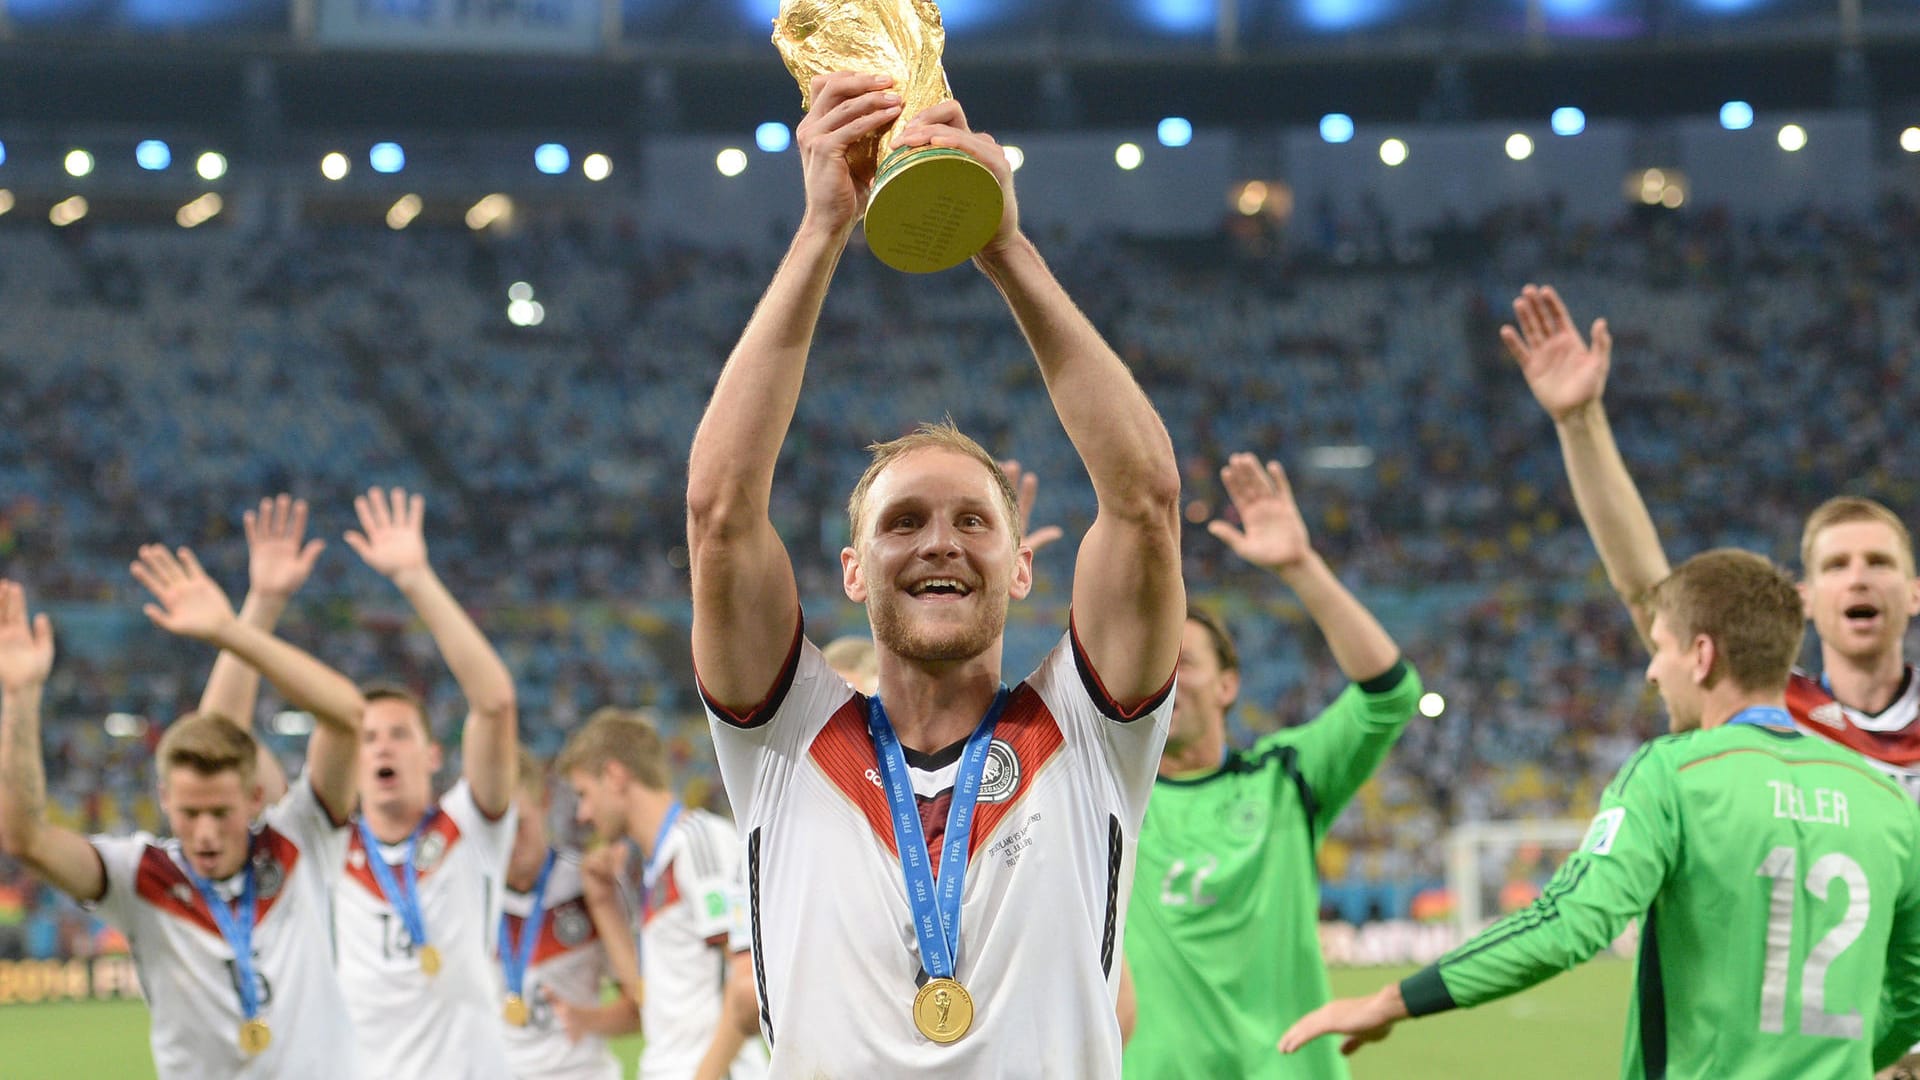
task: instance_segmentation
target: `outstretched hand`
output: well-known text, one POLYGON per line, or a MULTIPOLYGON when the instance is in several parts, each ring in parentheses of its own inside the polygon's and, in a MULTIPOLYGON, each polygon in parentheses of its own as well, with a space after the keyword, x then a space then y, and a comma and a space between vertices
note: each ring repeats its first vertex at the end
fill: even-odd
POLYGON ((1285 473, 1277 461, 1269 461, 1263 468, 1253 453, 1234 453, 1220 474, 1242 525, 1238 527, 1221 518, 1208 523, 1208 532, 1228 545, 1240 558, 1275 573, 1281 573, 1305 561, 1313 553, 1308 532, 1285 473))
POLYGON ((1024 544, 1034 552, 1064 537, 1064 531, 1058 526, 1048 526, 1032 529, 1032 509, 1037 497, 1038 479, 1034 474, 1025 471, 1017 460, 1000 461, 1000 467, 1016 491, 1017 507, 1024 544))
POLYGON ((1343 1055, 1350 1055, 1362 1046, 1385 1039, 1391 1032, 1393 1024, 1407 1015, 1396 985, 1368 997, 1336 999, 1308 1013, 1286 1031, 1277 1045, 1281 1053, 1292 1054, 1323 1034, 1342 1034, 1348 1036, 1339 1047, 1343 1055))
POLYGON ((172 553, 164 545, 150 544, 139 548, 139 559, 131 565, 131 573, 159 602, 144 605, 143 611, 155 624, 172 633, 210 642, 237 619, 225 592, 206 573, 191 550, 183 547, 172 553))
POLYGON ((1520 368, 1537 401, 1556 422, 1601 399, 1610 366, 1611 335, 1605 318, 1596 319, 1591 326, 1591 345, 1581 337, 1560 297, 1551 285, 1539 287, 1528 284, 1513 304, 1518 330, 1512 325, 1501 326, 1501 341, 1520 368))
POLYGON ((875 163, 861 152, 861 143, 896 122, 903 105, 890 77, 848 72, 813 77, 810 84, 811 107, 795 131, 806 185, 806 218, 836 233, 848 231, 865 211, 875 163))
POLYGON ((996 231, 978 257, 990 257, 1013 241, 1019 234, 1018 210, 1014 190, 1012 165, 1003 147, 990 134, 972 131, 958 101, 950 99, 927 108, 911 118, 894 142, 894 148, 930 146, 960 150, 986 166, 1000 186, 1003 196, 1002 218, 996 231))
POLYGON ((391 579, 429 568, 424 531, 424 497, 417 494, 410 495, 402 488, 394 487, 389 494, 376 487, 356 498, 354 504, 362 530, 346 532, 345 540, 369 567, 391 579))
POLYGON ((317 538, 303 543, 309 510, 307 502, 284 493, 274 498, 262 499, 257 510, 248 510, 243 517, 249 552, 249 588, 261 594, 284 600, 294 595, 309 577, 317 559, 325 547, 325 542, 317 538))
POLYGON ((51 618, 43 611, 29 619, 24 590, 18 583, 0 578, 0 690, 12 692, 43 686, 49 676, 54 655, 51 618))

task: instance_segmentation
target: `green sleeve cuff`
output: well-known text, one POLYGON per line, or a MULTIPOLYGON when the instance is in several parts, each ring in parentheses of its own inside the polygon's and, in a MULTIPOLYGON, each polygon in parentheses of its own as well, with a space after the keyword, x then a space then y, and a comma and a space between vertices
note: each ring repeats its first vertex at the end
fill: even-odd
POLYGON ((1356 684, 1364 694, 1375 696, 1387 693, 1397 688, 1411 669, 1403 657, 1399 659, 1384 673, 1356 684))
POLYGON ((1405 1005, 1411 1017, 1419 1017, 1452 1010, 1456 1004, 1436 964, 1428 966, 1401 981, 1400 988, 1405 1005))

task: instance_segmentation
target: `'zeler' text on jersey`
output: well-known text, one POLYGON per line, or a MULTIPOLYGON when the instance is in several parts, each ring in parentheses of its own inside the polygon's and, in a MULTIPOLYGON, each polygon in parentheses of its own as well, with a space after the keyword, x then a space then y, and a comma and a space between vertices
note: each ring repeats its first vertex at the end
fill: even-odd
MULTIPOLYGON (((641 1020, 648 1041, 639 1063, 641 1080, 689 1080, 695 1073, 719 1025, 741 851, 734 824, 705 810, 690 809, 680 815, 652 859, 642 885, 640 952, 646 994, 641 1020)), ((743 1048, 730 1071, 728 1080, 754 1080, 766 1073, 766 1057, 755 1040, 743 1048)))
MULTIPOLYGON (((591 1006, 599 1003, 603 981, 610 973, 608 958, 584 900, 577 856, 565 852, 556 857, 543 899, 543 918, 521 990, 529 1012, 527 1025, 504 1027, 507 1055, 517 1080, 617 1080, 622 1073, 604 1038, 592 1035, 573 1041, 555 1016, 549 993, 568 1003, 591 1006)), ((532 896, 509 889, 504 893, 504 919, 516 944, 523 940, 524 922, 532 906, 532 896)), ((496 962, 494 968, 501 1002, 506 993, 504 972, 496 962)))
POLYGON ((1916 800, 1920 800, 1920 682, 1911 666, 1907 668, 1904 682, 1893 702, 1879 713, 1870 713, 1839 703, 1817 677, 1795 670, 1788 685, 1787 706, 1799 728, 1855 750, 1902 785, 1916 800))
POLYGON ((348 1000, 357 1039, 362 1075, 371 1080, 428 1076, 450 1080, 504 1080, 509 1076, 492 964, 506 866, 518 820, 514 809, 492 821, 480 812, 464 779, 442 797, 417 846, 418 891, 429 941, 441 954, 443 967, 436 976, 426 976, 402 918, 383 895, 367 858, 378 857, 392 865, 404 860, 406 845, 381 845, 377 852, 366 852, 356 829, 349 838, 345 874, 335 889, 339 980, 348 1000))
MULTIPOLYGON (((126 933, 152 1015, 151 1044, 155 1069, 160 1078, 282 1078, 325 1080, 354 1074, 354 1052, 346 1004, 332 970, 330 890, 339 872, 348 830, 333 823, 304 775, 283 799, 265 812, 252 840, 256 920, 252 940, 260 1019, 272 1029, 272 1043, 257 1056, 244 1053, 237 1042, 243 1019, 233 950, 220 933, 213 914, 185 873, 178 840, 160 842, 147 835, 91 838, 106 871, 106 891, 96 906, 100 916, 126 933)), ((243 878, 214 883, 217 896, 230 903, 239 894, 243 878)))
MULTIPOLYGON (((1172 683, 1130 714, 1111 701, 1070 631, 1028 679, 1012 690, 994 730, 971 832, 956 974, 976 1006, 971 1032, 952 1045, 936 1045, 917 1032, 910 1011, 923 969, 887 802, 867 724, 867 705, 799 634, 769 701, 741 717, 708 710, 724 781, 747 841, 749 899, 762 1013, 775 1076, 851 1078, 921 1075, 1020 1077, 1112 1077, 1120 1071, 1120 1041, 1113 1005, 1136 840, 1172 713, 1172 683)), ((924 760, 914 782, 932 849, 938 852, 945 812, 929 813, 924 760)))

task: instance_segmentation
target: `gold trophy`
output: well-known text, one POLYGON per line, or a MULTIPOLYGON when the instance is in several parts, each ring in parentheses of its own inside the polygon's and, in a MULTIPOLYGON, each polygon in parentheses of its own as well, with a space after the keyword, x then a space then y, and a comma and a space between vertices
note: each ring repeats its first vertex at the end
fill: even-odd
POLYGON ((801 88, 803 109, 812 107, 810 81, 818 75, 849 71, 891 76, 903 106, 897 123, 856 148, 850 159, 855 174, 874 176, 863 225, 870 250, 887 265, 906 272, 926 273, 947 269, 969 259, 994 236, 1003 212, 1003 192, 987 166, 959 149, 932 147, 884 149, 915 115, 952 97, 940 62, 945 36, 940 12, 934 0, 782 0, 772 39, 801 88))

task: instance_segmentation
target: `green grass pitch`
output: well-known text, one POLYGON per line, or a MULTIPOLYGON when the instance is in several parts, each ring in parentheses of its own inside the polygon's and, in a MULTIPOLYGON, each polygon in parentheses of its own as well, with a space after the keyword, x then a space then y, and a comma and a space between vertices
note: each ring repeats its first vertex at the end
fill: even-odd
MULTIPOLYGON (((1577 1080, 1603 1080, 1616 1076, 1630 983, 1630 965, 1603 958, 1528 992, 1485 1007, 1403 1025, 1386 1042, 1363 1049, 1353 1060, 1354 1080, 1531 1080, 1542 1075, 1577 1080)), ((147 1013, 140 1003, 0 1006, 0 1080, 146 1080, 154 1076, 147 1048, 147 1013)), ((1365 993, 1411 969, 1349 969, 1333 971, 1334 992, 1344 995, 1365 993)), ((629 1078, 633 1076, 641 1041, 637 1037, 617 1044, 629 1078)))

